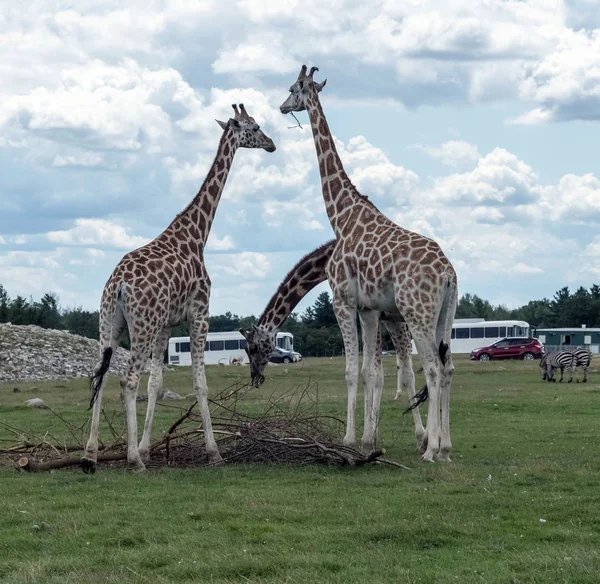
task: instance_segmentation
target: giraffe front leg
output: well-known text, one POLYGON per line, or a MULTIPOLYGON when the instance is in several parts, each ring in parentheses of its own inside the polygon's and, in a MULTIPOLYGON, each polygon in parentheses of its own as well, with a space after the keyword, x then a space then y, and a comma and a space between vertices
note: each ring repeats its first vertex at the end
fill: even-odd
POLYGON ((204 349, 206 337, 208 330, 209 320, 207 308, 205 307, 196 312, 195 316, 191 322, 190 333, 192 366, 194 381, 194 388, 201 413, 203 430, 205 439, 205 445, 208 461, 212 464, 222 464, 223 460, 220 454, 214 437, 208 401, 208 388, 205 374, 204 353, 204 349))
POLYGON ((153 351, 151 369, 147 390, 148 398, 146 416, 142 438, 139 445, 139 453, 142 461, 147 462, 150 458, 150 447, 152 427, 157 397, 162 387, 163 381, 163 357, 168 341, 171 329, 167 328, 161 331, 158 337, 153 351))
POLYGON ((343 444, 347 446, 355 446, 356 440, 355 419, 359 364, 358 361, 358 336, 356 320, 356 309, 347 305, 340 299, 334 295, 333 304, 334 311, 339 325, 343 340, 346 359, 345 377, 348 389, 347 424, 343 444))

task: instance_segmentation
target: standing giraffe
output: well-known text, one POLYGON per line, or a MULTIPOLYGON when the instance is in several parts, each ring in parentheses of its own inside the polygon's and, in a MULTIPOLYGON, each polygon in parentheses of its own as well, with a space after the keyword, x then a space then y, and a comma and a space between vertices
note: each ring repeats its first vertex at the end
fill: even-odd
POLYGON ((426 429, 420 447, 424 461, 448 460, 451 447, 449 423, 449 408, 451 377, 454 369, 450 351, 450 333, 457 302, 457 280, 455 271, 437 243, 423 236, 400 227, 387 218, 364 196, 359 193, 346 174, 338 154, 318 96, 326 82, 314 83, 313 75, 317 68, 313 67, 308 74, 305 64, 290 90, 290 95, 280 108, 283 114, 306 110, 309 116, 316 150, 326 211, 336 237, 336 244, 327 269, 328 278, 333 294, 333 306, 343 336, 346 355, 346 377, 348 385, 348 408, 345 444, 355 444, 355 413, 358 376, 358 337, 356 315, 360 317, 363 339, 363 355, 362 376, 365 398, 365 421, 362 443, 363 451, 370 451, 375 447, 382 383, 379 324, 380 312, 397 312, 409 327, 422 362, 428 389, 422 394, 430 397, 426 429))
MULTIPOLYGON (((257 323, 251 330, 239 330, 247 342, 245 349, 249 357, 252 383, 254 387, 258 387, 265 381, 264 370, 275 347, 276 335, 285 320, 304 296, 316 286, 327 279, 327 266, 337 242, 333 240, 321 246, 301 259, 286 276, 268 303, 257 323)), ((394 399, 399 399, 403 385, 407 389, 410 404, 415 395, 415 381, 411 356, 412 348, 410 332, 405 322, 401 320, 397 314, 382 313, 381 321, 388 331, 396 350, 397 374, 397 391, 394 399)), ((425 432, 418 407, 412 408, 417 440, 420 444, 425 432)))
POLYGON ((215 159, 199 192, 192 201, 157 238, 144 246, 125 255, 114 270, 104 288, 100 310, 100 358, 91 381, 93 411, 90 436, 81 462, 84 472, 94 472, 96 468, 99 424, 104 377, 107 372, 120 335, 127 325, 131 343, 129 362, 121 383, 125 404, 127 428, 128 464, 138 471, 146 469, 143 460, 148 460, 152 424, 157 394, 161 387, 163 356, 172 326, 187 320, 190 326, 191 347, 194 387, 202 417, 207 455, 210 462, 217 463, 222 460, 214 439, 208 404, 208 391, 204 368, 204 346, 209 323, 209 301, 211 282, 204 264, 204 248, 234 156, 238 148, 261 148, 271 153, 276 149, 273 141, 262 132, 240 103, 240 110, 234 105, 235 118, 219 123, 223 130, 215 159), (140 375, 150 354, 152 358, 151 372, 148 384, 148 403, 143 435, 138 449, 137 438, 136 399, 140 375))

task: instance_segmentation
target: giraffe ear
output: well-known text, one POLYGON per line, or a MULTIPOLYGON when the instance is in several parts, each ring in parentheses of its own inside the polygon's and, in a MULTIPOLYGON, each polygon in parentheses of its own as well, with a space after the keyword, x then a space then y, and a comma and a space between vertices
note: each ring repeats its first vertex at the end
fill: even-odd
POLYGON ((315 87, 318 93, 319 92, 320 92, 326 84, 327 80, 326 78, 323 82, 319 83, 315 83, 315 87))
POLYGON ((219 120, 215 120, 224 131, 226 129, 228 124, 225 122, 219 120))
POLYGON ((253 332, 251 331, 247 331, 243 329, 239 329, 240 334, 249 342, 252 340, 253 336, 253 332))

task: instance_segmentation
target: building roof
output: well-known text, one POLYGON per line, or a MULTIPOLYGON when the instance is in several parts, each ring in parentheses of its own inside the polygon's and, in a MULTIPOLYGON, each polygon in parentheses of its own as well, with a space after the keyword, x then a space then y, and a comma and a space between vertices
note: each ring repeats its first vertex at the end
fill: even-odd
POLYGON ((600 333, 600 328, 593 328, 571 327, 564 328, 536 328, 536 334, 540 333, 555 332, 568 332, 573 333, 577 332, 588 333, 600 333))

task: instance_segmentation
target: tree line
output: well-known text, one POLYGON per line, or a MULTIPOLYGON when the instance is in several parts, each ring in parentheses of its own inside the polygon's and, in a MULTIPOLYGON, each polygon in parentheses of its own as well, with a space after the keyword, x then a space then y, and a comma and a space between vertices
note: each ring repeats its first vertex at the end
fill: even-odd
MULTIPOLYGON (((534 328, 551 327, 581 327, 582 323, 590 327, 600 327, 600 286, 594 284, 588 289, 581 287, 572 293, 567 286, 559 289, 551 299, 534 300, 516 309, 509 309, 503 305, 494 305, 476 295, 467 293, 460 297, 455 318, 483 318, 487 320, 513 319, 526 321, 534 328)), ((81 307, 61 308, 58 296, 51 292, 45 293, 39 301, 18 296, 11 298, 0 283, 0 323, 10 322, 19 325, 34 325, 68 331, 83 336, 99 339, 98 311, 86 311, 81 307)), ((300 314, 292 312, 281 329, 294 334, 294 348, 306 356, 330 356, 342 354, 343 344, 333 309, 331 298, 328 292, 322 292, 313 304, 300 314)), ((255 316, 242 317, 230 312, 224 314, 211 316, 209 331, 220 332, 249 328, 258 321, 255 316)), ((172 336, 188 336, 189 330, 186 323, 172 329, 172 336)), ((385 331, 383 337, 384 350, 394 350, 385 331)), ((121 344, 126 347, 130 344, 126 335, 121 344)))

